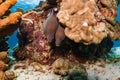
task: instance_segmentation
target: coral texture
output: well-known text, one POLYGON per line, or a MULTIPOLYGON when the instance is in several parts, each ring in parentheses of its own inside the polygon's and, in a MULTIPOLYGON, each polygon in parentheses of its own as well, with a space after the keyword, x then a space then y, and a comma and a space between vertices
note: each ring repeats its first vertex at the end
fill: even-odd
MULTIPOLYGON (((87 57, 92 58, 96 56, 99 57, 104 54, 108 52, 111 48, 113 44, 110 38, 103 39, 101 43, 99 44, 83 45, 85 44, 80 43, 76 43, 71 40, 67 38, 62 42, 62 45, 56 44, 59 46, 56 46, 54 42, 54 39, 52 44, 51 42, 51 45, 48 43, 47 38, 44 33, 44 29, 43 25, 46 19, 47 19, 47 15, 49 15, 49 11, 43 11, 45 12, 39 11, 41 12, 30 11, 22 16, 22 20, 21 25, 19 28, 18 37, 19 41, 19 45, 17 50, 15 51, 14 56, 17 58, 15 59, 22 60, 28 58, 39 62, 43 64, 50 64, 54 62, 57 59, 64 56, 64 57, 73 61, 77 60, 80 61, 80 56, 85 57, 89 58, 87 57)), ((63 38, 64 31, 63 27, 59 28, 60 24, 58 27, 58 29, 54 35, 55 36, 55 40, 58 40, 58 42, 55 41, 56 43, 60 43, 63 38), (63 31, 62 33, 60 32, 63 31), (62 39, 61 37, 62 35, 62 39)))
POLYGON ((43 22, 45 18, 45 14, 39 13, 37 13, 33 11, 29 12, 23 15, 22 18, 21 26, 19 28, 18 39, 19 37, 19 48, 16 52, 15 55, 17 59, 25 59, 27 56, 27 58, 31 58, 33 60, 41 62, 46 63, 46 59, 49 59, 49 51, 50 47, 46 38, 43 32, 42 23, 43 22))
POLYGON ((0 5, 0 17, 2 17, 10 7, 14 5, 17 1, 18 0, 6 0, 5 2, 0 5))
POLYGON ((2 0, 0 0, 0 3, 2 3, 2 0))
POLYGON ((3 51, 5 52, 0 52, 0 80, 13 80, 14 76, 14 73, 11 71, 5 71, 9 68, 8 64, 10 61, 10 60, 7 56, 7 52, 3 51))
MULTIPOLYGON (((87 80, 87 72, 84 66, 79 64, 79 63, 76 62, 71 62, 67 59, 60 58, 55 61, 55 62, 52 64, 53 71, 55 74, 59 74, 59 75, 65 76, 68 75, 69 78, 72 77, 73 78, 73 76, 74 76, 74 78, 77 76, 77 77, 81 77, 82 78, 82 80, 87 80), (76 76, 75 75, 76 74, 76 76), (74 73, 75 73, 75 74, 74 73), (73 74, 74 74, 74 75, 73 74), (78 75, 78 76, 77 75, 78 75)), ((69 80, 68 78, 67 80, 69 80)), ((74 80, 74 79, 71 79, 74 80)), ((79 79, 78 80, 79 80, 79 79)))
POLYGON ((118 34, 119 32, 115 30, 119 29, 120 31, 120 28, 116 25, 116 21, 115 21, 117 14, 117 5, 115 0, 96 0, 84 0, 86 1, 80 0, 62 0, 60 7, 60 10, 57 15, 60 22, 66 26, 65 29, 65 35, 72 40, 78 43, 81 42, 82 42, 86 45, 93 43, 97 44, 101 42, 105 37, 109 37, 113 39, 118 39, 120 35, 118 34))
POLYGON ((8 69, 8 65, 6 64, 2 61, 0 61, 0 63, 1 67, 0 65, 0 71, 6 71, 4 70, 8 69))
POLYGON ((5 80, 5 76, 4 72, 0 71, 0 80, 5 80))
POLYGON ((14 5, 17 1, 18 0, 6 0, 6 1, 0 4, 0 36, 5 36, 10 35, 16 30, 18 26, 17 26, 19 22, 20 17, 21 19, 22 13, 21 12, 17 12, 10 14, 11 12, 9 10, 10 7, 14 5))
POLYGON ((7 51, 2 51, 4 52, 0 52, 0 60, 6 63, 9 63, 10 60, 11 59, 7 57, 7 51))

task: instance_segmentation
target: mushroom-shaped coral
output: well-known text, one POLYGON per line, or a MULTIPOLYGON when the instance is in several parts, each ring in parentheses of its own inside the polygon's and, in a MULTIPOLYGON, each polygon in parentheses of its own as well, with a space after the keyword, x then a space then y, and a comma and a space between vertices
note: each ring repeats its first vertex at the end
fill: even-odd
POLYGON ((62 0, 60 7, 60 10, 57 15, 60 22, 66 26, 65 29, 65 35, 72 40, 77 43, 82 42, 86 45, 93 43, 97 44, 101 42, 105 37, 110 37, 117 40, 120 35, 116 37, 114 37, 118 31, 116 32, 114 32, 117 27, 113 27, 113 26, 117 25, 114 23, 116 22, 115 19, 117 15, 117 5, 115 0, 83 0, 62 0), (111 29, 112 28, 112 31, 111 29))
POLYGON ((18 27, 17 24, 18 23, 20 18, 21 18, 22 14, 21 12, 16 12, 11 14, 7 16, 5 15, 11 6, 12 6, 18 1, 16 0, 6 0, 6 1, 1 3, 0 6, 0 36, 4 36, 11 35, 17 28, 18 27))

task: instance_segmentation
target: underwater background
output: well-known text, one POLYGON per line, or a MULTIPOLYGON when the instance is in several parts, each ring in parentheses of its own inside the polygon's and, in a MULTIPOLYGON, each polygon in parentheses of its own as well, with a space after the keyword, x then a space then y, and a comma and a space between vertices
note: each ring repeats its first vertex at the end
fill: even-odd
MULTIPOLYGON (((26 11, 33 9, 38 5, 39 5, 39 3, 40 1, 44 1, 46 0, 31 0, 33 1, 29 0, 24 0, 26 1, 22 0, 18 0, 18 1, 15 6, 14 6, 11 8, 12 12, 15 12, 17 8, 21 8, 25 10, 26 11)), ((17 45, 18 40, 16 36, 17 31, 15 31, 13 35, 9 36, 9 38, 8 42, 11 50, 17 45)), ((114 39, 113 43, 114 42, 113 48, 118 47, 120 47, 120 40, 116 40, 116 42, 114 39)), ((118 12, 117 21, 120 22, 120 5, 118 5, 118 12)))
MULTIPOLYGON (((106 22, 112 26, 107 26, 107 24, 103 21, 102 21, 105 25, 101 26, 103 25, 96 26, 100 29, 95 29, 96 30, 102 32, 108 36, 108 38, 107 39, 105 35, 99 35, 104 37, 96 38, 98 34, 91 30, 90 32, 94 38, 92 39, 94 40, 89 40, 89 37, 84 39, 83 37, 83 42, 84 43, 77 43, 77 40, 79 40, 78 36, 74 37, 74 41, 71 41, 71 37, 68 37, 70 33, 66 34, 68 36, 65 36, 65 32, 64 25, 61 25, 62 21, 60 21, 61 19, 65 20, 66 23, 67 21, 64 19, 63 19, 66 15, 65 11, 62 8, 62 6, 68 6, 68 2, 71 6, 72 10, 67 10, 71 12, 74 8, 79 8, 77 9, 81 14, 81 10, 84 9, 83 7, 80 9, 79 5, 83 4, 84 6, 86 3, 86 7, 90 10, 88 10, 85 8, 88 11, 90 11, 90 13, 84 12, 88 14, 78 17, 78 19, 74 19, 70 22, 69 26, 80 23, 79 21, 84 21, 84 17, 91 21, 92 17, 85 17, 87 16, 91 16, 91 13, 95 14, 94 10, 92 13, 92 9, 85 1, 79 0, 81 3, 75 3, 79 1, 77 0, 62 0, 63 2, 60 3, 61 0, 57 0, 55 1, 56 6, 51 8, 52 5, 53 7, 53 3, 49 3, 56 0, 18 0, 17 1, 17 3, 12 7, 10 7, 12 13, 21 12, 23 13, 22 17, 19 19, 20 23, 18 25, 21 27, 15 29, 13 34, 9 36, 5 36, 6 40, 5 39, 6 44, 8 43, 7 47, 7 51, 1 52, 0 56, 0 80, 8 79, 11 80, 66 80, 116 80, 120 80, 120 26, 119 27, 120 19, 120 3, 119 5, 115 3, 112 5, 110 12, 105 13, 107 14, 109 18, 111 18, 111 14, 111 10, 116 11, 112 17, 114 20, 111 21, 117 20, 117 24, 113 24, 108 22, 106 22), (53 27, 57 29, 51 30, 52 23, 53 24, 57 24, 58 25, 53 27), (112 32, 112 27, 115 33, 111 36, 110 32, 112 32), (49 31, 53 32, 48 36, 45 32, 49 32, 49 31), (53 43, 49 44, 52 37, 54 38, 53 43), (1 79, 1 76, 2 74, 2 76, 5 79, 1 79), (118 37, 113 40, 112 39, 117 36, 118 37), (63 44, 59 45, 59 41, 63 44), (114 4, 116 8, 113 8, 113 6, 114 4), (65 40, 61 41, 61 38, 65 40), (61 18, 61 14, 63 13, 62 17, 61 18), (72 1, 73 1, 74 4, 72 4, 72 1), (51 35, 54 33, 54 36, 51 35), (117 6, 118 7, 118 11, 117 10, 117 6), (56 15, 52 14, 57 14, 57 17, 56 15), (51 22, 49 21, 53 21, 53 23, 51 22), (119 40, 115 40, 115 39, 119 39, 119 40), (81 17, 84 16, 83 18, 81 17), (74 23, 71 22, 76 22, 74 23), (46 25, 43 24, 48 24, 46 25), (105 28, 102 27, 107 27, 105 28), (45 28, 44 30, 42 29, 45 28), (108 33, 107 31, 108 28, 108 33)), ((100 2, 96 2, 97 7, 101 9, 106 6, 104 6, 104 2, 98 3, 100 2)), ((75 29, 79 29, 80 34, 81 32, 85 33, 90 31, 87 30, 84 31, 85 28, 83 27, 81 29, 75 27, 75 29)), ((103 15, 104 16, 99 19, 105 20, 104 10, 103 9, 103 13, 102 10, 99 12, 103 14, 103 15)), ((88 35, 79 35, 80 38, 88 35)), ((111 3, 109 4, 110 6, 113 2, 109 0, 107 1, 111 3)), ((88 26, 86 22, 83 26, 87 26, 88 26)), ((10 0, 12 4, 14 0, 10 0)), ((102 15, 99 15, 95 18, 100 18, 98 17, 102 15)), ((95 23, 99 23, 100 21, 99 20, 95 23)), ((88 0, 88 3, 93 3, 91 2, 88 0)), ((92 29, 94 30, 95 25, 92 29)), ((94 6, 94 7, 96 11, 96 7, 94 6)), ((107 8, 109 12, 109 7, 107 8)), ((4 44, 2 41, 0 43, 4 44)), ((103 0, 98 0, 98 1, 102 1, 103 0)), ((71 21, 71 19, 68 21, 68 22, 71 21)), ((1 6, 0 10, 2 10, 1 6)), ((76 12, 77 16, 79 16, 76 12)), ((73 16, 73 13, 72 15, 69 16, 73 16)), ((96 0, 91 0, 94 1, 96 0)), ((0 23, 1 25, 1 20, 0 23)), ((13 21, 8 21, 11 22, 13 21)), ((4 31, 6 34, 5 30, 4 31)), ((77 34, 72 34, 75 35, 77 34)))
MULTIPOLYGON (((17 8, 20 8, 24 10, 25 11, 27 11, 33 9, 38 5, 40 1, 46 1, 44 0, 31 0, 33 1, 29 0, 25 0, 27 1, 22 0, 18 0, 18 1, 11 9, 12 12, 15 12, 17 8)), ((9 36, 8 44, 9 44, 11 51, 17 44, 18 40, 16 36, 17 32, 16 30, 13 35, 9 36)))

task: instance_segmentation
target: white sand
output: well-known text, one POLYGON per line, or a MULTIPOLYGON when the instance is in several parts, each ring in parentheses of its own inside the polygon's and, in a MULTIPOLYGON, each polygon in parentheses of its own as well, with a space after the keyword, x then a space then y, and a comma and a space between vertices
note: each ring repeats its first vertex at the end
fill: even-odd
MULTIPOLYGON (((115 63, 106 63, 103 61, 97 61, 97 62, 93 64, 87 63, 83 65, 86 67, 88 74, 88 80, 120 80, 120 61, 115 63)), ((27 68, 23 69, 18 69, 14 70, 14 66, 20 64, 18 65, 23 65, 20 63, 16 63, 18 64, 14 64, 11 70, 15 72, 16 76, 16 80, 59 80, 60 78, 60 76, 58 75, 53 74, 53 71, 52 73, 51 69, 48 68, 48 66, 43 66, 44 68, 42 72, 41 71, 37 71, 33 66, 29 65, 27 68)))

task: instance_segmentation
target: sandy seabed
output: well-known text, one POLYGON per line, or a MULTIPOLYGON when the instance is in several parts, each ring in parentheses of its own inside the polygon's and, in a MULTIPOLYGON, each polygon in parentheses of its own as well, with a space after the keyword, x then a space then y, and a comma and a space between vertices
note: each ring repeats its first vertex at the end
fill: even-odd
MULTIPOLYGON (((17 62, 11 67, 10 71, 11 69, 15 74, 16 77, 15 80, 60 80, 63 78, 59 75, 54 74, 51 68, 51 66, 41 65, 35 62, 32 63, 27 65, 26 67, 23 61, 19 61, 21 62, 17 62)), ((103 60, 99 60, 94 63, 91 63, 87 62, 84 64, 83 64, 86 68, 88 75, 88 80, 120 80, 120 61, 114 62, 104 62, 103 60)))

